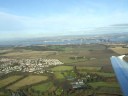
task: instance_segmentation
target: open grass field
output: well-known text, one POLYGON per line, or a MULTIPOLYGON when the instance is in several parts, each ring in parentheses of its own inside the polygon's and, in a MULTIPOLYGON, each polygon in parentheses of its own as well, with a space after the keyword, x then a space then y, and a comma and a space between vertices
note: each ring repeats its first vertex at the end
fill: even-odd
POLYGON ((79 51, 83 51, 94 50, 105 50, 106 48, 106 46, 104 45, 99 44, 97 47, 97 44, 87 44, 85 45, 71 45, 73 46, 66 47, 65 51, 77 51, 75 50, 79 51))
POLYGON ((50 70, 55 71, 65 71, 68 70, 66 71, 71 70, 73 69, 73 66, 57 66, 55 67, 54 67, 50 70))
POLYGON ((49 55, 57 54, 56 53, 56 51, 34 51, 30 50, 21 49, 17 50, 13 50, 9 52, 8 51, 6 52, 5 50, 6 54, 2 54, 1 56, 3 56, 15 58, 45 58, 49 55))
POLYGON ((5 50, 0 49, 0 53, 4 53, 7 52, 5 53, 10 52, 13 50, 11 49, 3 49, 5 50))
POLYGON ((86 71, 96 72, 101 70, 101 67, 79 67, 78 65, 77 70, 81 71, 85 71, 88 72, 86 71))
POLYGON ((23 76, 16 75, 18 76, 11 76, 4 79, 0 80, 0 88, 5 86, 21 78, 23 76))
POLYGON ((110 63, 109 61, 109 57, 110 57, 115 54, 117 54, 112 51, 107 49, 105 45, 97 44, 89 44, 85 45, 63 45, 61 46, 57 45, 53 45, 54 50, 55 49, 57 48, 58 50, 58 47, 62 48, 63 51, 60 50, 56 51, 49 51, 41 50, 39 51, 31 49, 33 48, 33 47, 28 50, 27 49, 23 49, 19 47, 19 50, 18 48, 16 49, 11 49, 11 51, 7 52, 4 51, 4 54, 0 54, 0 56, 4 56, 14 58, 45 58, 58 59, 65 64, 76 64, 81 65, 81 64, 85 65, 89 64, 89 65, 93 64, 94 66, 97 65, 106 64, 110 63), (71 57, 77 57, 75 56, 80 57, 85 57, 81 59, 71 59, 71 57), (96 58, 96 60, 91 60, 91 58, 96 58))
POLYGON ((47 80, 49 78, 46 76, 40 76, 36 75, 33 75, 29 76, 23 79, 18 82, 17 82, 14 84, 8 87, 8 89, 14 90, 14 91, 24 86, 33 84, 43 81, 47 80))
MULTIPOLYGON (((47 56, 50 58, 54 58, 58 59, 66 64, 68 64, 76 62, 87 61, 87 59, 95 57, 99 57, 98 53, 99 55, 99 52, 101 56, 103 52, 100 51, 106 50, 106 46, 102 45, 98 45, 94 44, 91 45, 71 45, 66 47, 64 51, 61 51, 59 52, 55 55, 51 55, 47 56), (73 59, 73 60, 69 58, 73 57, 77 57, 75 56, 80 57, 86 57, 82 59, 75 59, 77 60, 73 59), (92 54, 94 53, 96 53, 94 52, 98 51, 96 56, 96 54, 92 54)), ((110 52, 106 52, 104 53, 108 53, 110 52)))
POLYGON ((116 75, 114 73, 102 72, 94 72, 101 76, 108 77, 114 77, 116 75))
POLYGON ((90 84, 93 88, 102 87, 114 87, 119 88, 119 84, 116 82, 92 82, 94 83, 89 83, 89 86, 90 84))
POLYGON ((116 47, 114 48, 110 48, 111 50, 121 55, 124 54, 128 54, 128 48, 116 47))
POLYGON ((58 79, 64 79, 64 75, 60 72, 54 72, 54 74, 57 80, 58 79))
POLYGON ((65 77, 70 77, 68 76, 72 77, 76 77, 77 76, 75 72, 73 71, 66 71, 68 72, 63 72, 63 73, 65 77))
POLYGON ((4 95, 6 94, 4 92, 0 92, 0 96, 6 96, 8 95, 4 95))
MULTIPOLYGON (((86 61, 73 63, 72 65, 76 65, 78 67, 101 67, 108 68, 105 66, 109 66, 112 67, 111 64, 109 57, 103 58, 101 56, 102 59, 88 60, 86 61)), ((106 70, 104 69, 100 68, 102 69, 100 70, 106 70)), ((110 69, 111 72, 112 69, 110 69)), ((109 70, 107 70, 108 71, 109 73, 109 70)))
POLYGON ((98 90, 96 90, 96 96, 123 96, 120 88, 112 87, 102 87, 98 88, 98 90))
POLYGON ((33 86, 32 85, 32 89, 36 90, 37 91, 44 92, 50 90, 50 88, 52 88, 54 86, 52 82, 48 82, 46 83, 40 84, 33 86))

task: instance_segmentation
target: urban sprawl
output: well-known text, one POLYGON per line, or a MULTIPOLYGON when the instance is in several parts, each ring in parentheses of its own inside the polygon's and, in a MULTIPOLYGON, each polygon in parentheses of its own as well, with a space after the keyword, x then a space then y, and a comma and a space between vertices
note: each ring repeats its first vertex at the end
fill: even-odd
POLYGON ((44 69, 51 66, 54 66, 63 64, 62 62, 57 59, 41 59, 43 58, 35 59, 13 59, 5 58, 1 58, 0 61, 1 65, 0 63, 0 74, 3 75, 1 74, 6 74, 17 71, 24 72, 32 72, 37 74, 42 73, 43 73, 47 70, 44 69))

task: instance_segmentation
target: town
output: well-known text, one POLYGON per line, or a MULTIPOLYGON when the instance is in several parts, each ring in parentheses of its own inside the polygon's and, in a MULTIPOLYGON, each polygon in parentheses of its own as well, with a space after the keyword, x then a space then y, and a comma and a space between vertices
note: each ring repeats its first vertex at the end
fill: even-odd
POLYGON ((5 58, 1 58, 0 61, 1 65, 0 63, 0 75, 6 74, 17 71, 24 72, 32 72, 37 74, 42 73, 44 73, 46 67, 60 65, 65 64, 63 63, 57 59, 41 59, 43 58, 35 59, 13 59, 5 58))

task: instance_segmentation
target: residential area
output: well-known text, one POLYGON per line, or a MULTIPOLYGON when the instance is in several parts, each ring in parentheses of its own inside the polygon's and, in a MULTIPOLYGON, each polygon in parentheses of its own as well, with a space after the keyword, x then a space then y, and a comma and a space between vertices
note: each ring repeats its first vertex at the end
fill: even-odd
POLYGON ((45 59, 41 58, 37 59, 15 59, 5 58, 1 58, 0 61, 0 75, 10 73, 16 71, 26 72, 30 72, 37 73, 37 74, 42 73, 44 72, 46 67, 60 65, 64 64, 63 63, 57 59, 45 59))

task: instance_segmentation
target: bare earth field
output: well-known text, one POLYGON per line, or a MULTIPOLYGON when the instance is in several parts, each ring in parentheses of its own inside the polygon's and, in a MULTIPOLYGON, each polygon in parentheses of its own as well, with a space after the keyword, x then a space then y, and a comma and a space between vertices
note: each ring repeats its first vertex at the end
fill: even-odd
POLYGON ((128 54, 128 48, 116 47, 114 48, 110 48, 111 50, 121 55, 124 54, 128 54))
POLYGON ((21 50, 17 51, 13 50, 12 52, 8 52, 7 54, 1 55, 3 56, 15 58, 46 58, 47 55, 51 55, 57 53, 54 51, 39 51, 25 50, 21 50))

